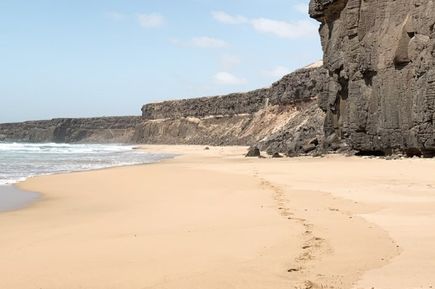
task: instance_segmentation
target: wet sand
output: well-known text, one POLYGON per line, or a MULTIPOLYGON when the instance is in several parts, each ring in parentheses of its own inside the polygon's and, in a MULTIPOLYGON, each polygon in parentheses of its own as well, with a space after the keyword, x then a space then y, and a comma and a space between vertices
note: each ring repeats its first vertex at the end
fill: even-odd
POLYGON ((435 207, 435 161, 418 159, 392 161, 334 156, 323 158, 267 159, 248 159, 241 157, 247 148, 213 148, 206 151, 203 147, 187 146, 145 146, 145 151, 183 153, 180 157, 157 164, 33 178, 21 184, 20 188, 41 192, 44 198, 25 209, 0 214, 0 288, 21 289, 45 288, 175 288, 179 289, 232 288, 429 288, 435 285, 434 263, 435 255, 435 207))
POLYGON ((16 187, 12 185, 0 185, 0 212, 10 211, 19 209, 30 205, 34 202, 38 200, 40 194, 36 193, 23 191, 16 187))

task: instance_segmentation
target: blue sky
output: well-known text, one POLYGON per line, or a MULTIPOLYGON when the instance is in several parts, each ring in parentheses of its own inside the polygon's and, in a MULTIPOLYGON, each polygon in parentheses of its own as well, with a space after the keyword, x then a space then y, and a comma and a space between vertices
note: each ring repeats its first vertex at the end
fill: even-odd
POLYGON ((0 122, 6 122, 64 117, 78 117, 140 114, 140 105, 153 101, 222 94, 264 87, 279 79, 283 74, 321 59, 320 43, 317 33, 318 24, 309 18, 306 13, 308 0, 107 0, 0 0, 0 109, 0 122))

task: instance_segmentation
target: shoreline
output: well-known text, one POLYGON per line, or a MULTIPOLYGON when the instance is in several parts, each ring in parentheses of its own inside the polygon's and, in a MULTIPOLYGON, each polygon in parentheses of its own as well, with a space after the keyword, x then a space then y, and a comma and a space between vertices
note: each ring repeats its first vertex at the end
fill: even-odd
MULTIPOLYGON (((431 161, 419 160, 384 161, 330 156, 320 159, 307 158, 285 159, 243 159, 245 147, 212 147, 206 152, 203 146, 143 146, 144 151, 182 153, 174 158, 155 163, 150 166, 140 165, 108 168, 96 171, 77 172, 32 178, 18 184, 19 188, 41 191, 45 198, 28 208, 0 214, 0 225, 13 236, 0 236, 0 254, 6 255, 6 261, 0 261, 1 276, 0 286, 13 289, 29 288, 30 280, 35 280, 35 287, 51 288, 81 286, 88 288, 197 288, 194 284, 212 288, 230 287, 234 284, 246 288, 287 288, 291 285, 300 288, 320 288, 327 285, 336 288, 386 288, 394 281, 397 288, 407 288, 403 285, 417 284, 422 276, 421 287, 433 282, 429 269, 431 254, 427 254, 417 277, 393 281, 404 265, 413 274, 411 262, 419 251, 408 247, 409 238, 422 236, 417 231, 415 236, 402 235, 393 218, 395 211, 411 205, 418 214, 426 213, 427 222, 435 224, 429 209, 435 203, 428 191, 419 191, 419 199, 407 195, 414 178, 400 179, 409 166, 435 168, 431 161), (33 273, 23 279, 14 279, 14 271, 23 266, 33 273), (48 259, 43 268, 36 267, 38 258, 48 259), (71 246, 85 250, 68 253, 65 249, 71 246), (372 167, 381 167, 382 171, 374 172, 372 167), (382 182, 379 175, 389 175, 382 182), (10 241, 18 239, 19 247, 10 241), (79 264, 89 272, 76 268, 79 264), (360 169, 361 175, 356 174, 354 169, 360 169), (393 168, 401 173, 395 176, 393 168), (121 243, 127 249, 119 250, 121 243), (100 265, 95 267, 96 259, 100 265)), ((426 232, 424 238, 435 241, 435 236, 426 232)), ((431 181, 425 174, 425 182, 431 181)))
MULTIPOLYGON (((49 173, 42 173, 37 175, 33 175, 17 180, 8 183, 0 184, 0 207, 0 214, 6 212, 14 211, 26 208, 43 199, 43 193, 24 189, 20 187, 20 184, 26 182, 30 179, 48 176, 52 176, 69 174, 81 172, 90 172, 110 169, 115 168, 130 167, 153 164, 177 157, 177 155, 168 153, 159 158, 160 159, 149 162, 129 164, 121 164, 110 166, 101 167, 67 171, 56 171, 49 173), (9 204, 5 204, 5 200, 9 202, 9 204)), ((140 149, 140 147, 135 147, 132 145, 127 145, 135 149, 140 149)))
POLYGON ((32 204, 39 201, 42 197, 41 193, 36 192, 28 191, 20 189, 16 184, 5 184, 0 186, 0 214, 7 212, 15 211, 27 208, 27 207, 32 206, 32 204))

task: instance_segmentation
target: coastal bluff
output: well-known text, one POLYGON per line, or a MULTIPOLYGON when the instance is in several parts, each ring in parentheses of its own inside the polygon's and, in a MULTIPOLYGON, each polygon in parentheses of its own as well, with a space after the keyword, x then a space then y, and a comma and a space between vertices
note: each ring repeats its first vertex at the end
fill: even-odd
POLYGON ((227 95, 168 101, 143 105, 142 116, 119 117, 83 118, 73 119, 69 118, 6 124, 0 124, 0 141, 35 142, 98 143, 165 144, 228 145, 256 145, 272 153, 279 152, 289 154, 309 153, 321 148, 319 145, 323 139, 323 122, 326 114, 319 108, 318 102, 325 90, 326 71, 318 63, 312 67, 303 68, 287 75, 269 87, 244 93, 235 93, 227 95))
POLYGON ((309 15, 320 22, 319 32, 323 51, 323 64, 304 68, 287 75, 269 87, 248 92, 147 104, 142 107, 142 116, 119 118, 67 119, 0 125, 0 141, 110 142, 115 143, 172 144, 229 145, 254 145, 272 154, 283 153, 287 155, 312 154, 327 152, 351 152, 356 154, 384 156, 394 154, 412 156, 435 157, 435 6, 433 0, 396 0, 374 1, 352 0, 310 0, 309 15))
POLYGON ((132 116, 128 117, 108 117, 86 118, 61 118, 48 120, 34 121, 30 121, 18 123, 10 123, 0 124, 0 141, 9 142, 31 142, 35 143, 40 142, 69 143, 126 143, 130 142, 135 132, 135 128, 141 121, 140 116, 132 116))
MULTIPOLYGON (((324 71, 318 67, 300 69, 283 77, 282 79, 272 84, 270 88, 265 88, 252 91, 245 93, 236 93, 220 96, 196 98, 147 104, 142 107, 142 116, 146 119, 163 119, 167 118, 171 119, 183 117, 193 117, 224 116, 244 114, 253 114, 269 106, 283 106, 290 105, 294 106, 304 102, 310 102, 323 92, 326 76, 324 71)), ((319 66, 322 65, 318 63, 313 66, 319 66)))
POLYGON ((374 1, 352 0, 311 0, 309 7, 310 16, 321 23, 319 31, 324 54, 324 68, 329 72, 327 93, 320 102, 321 108, 326 112, 325 127, 325 137, 331 141, 344 142, 351 148, 364 154, 386 154, 403 153, 409 156, 418 155, 429 157, 435 156, 435 6, 432 0, 392 0, 374 1))
POLYGON ((148 104, 142 108, 144 122, 136 129, 135 141, 141 143, 232 145, 257 145, 270 152, 297 153, 304 153, 308 146, 308 142, 314 139, 323 139, 323 128, 324 112, 319 108, 318 101, 325 90, 326 72, 319 63, 313 67, 301 69, 287 75, 267 88, 244 93, 234 93, 229 95, 179 100, 148 104))

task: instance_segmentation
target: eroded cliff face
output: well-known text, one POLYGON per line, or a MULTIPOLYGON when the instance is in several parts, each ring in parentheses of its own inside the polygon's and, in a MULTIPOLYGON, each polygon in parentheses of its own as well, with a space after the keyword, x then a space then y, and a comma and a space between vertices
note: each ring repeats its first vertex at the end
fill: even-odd
POLYGON ((89 118, 69 118, 35 121, 31 121, 19 123, 12 123, 0 124, 0 141, 13 142, 45 142, 68 143, 128 143, 132 142, 136 127, 142 122, 141 117, 135 116, 129 117, 111 117, 89 118))
POLYGON ((0 124, 0 141, 88 143, 130 143, 153 144, 191 144, 214 145, 257 145, 271 153, 278 152, 288 154, 313 153, 318 150, 323 139, 323 123, 326 115, 318 106, 319 96, 325 93, 326 71, 319 67, 298 70, 282 78, 270 87, 245 93, 237 93, 221 96, 207 97, 148 104, 142 108, 143 115, 134 117, 113 117, 70 119, 58 119, 6 124, 0 124))
POLYGON ((246 114, 253 114, 266 107, 271 106, 280 106, 289 105, 294 106, 298 104, 315 100, 324 90, 325 86, 324 84, 327 78, 326 71, 318 67, 300 69, 287 75, 267 88, 260 89, 244 93, 236 93, 220 96, 196 98, 182 100, 166 101, 158 103, 145 104, 142 109, 144 119, 174 119, 182 117, 197 117, 224 116, 246 114))
POLYGON ((270 153, 281 152, 289 155, 319 151, 354 150, 362 154, 382 154, 405 153, 410 156, 419 155, 430 157, 435 154, 435 0, 310 0, 310 15, 321 23, 319 31, 324 54, 324 67, 296 70, 268 88, 222 96, 170 101, 144 105, 141 117, 79 119, 59 119, 47 121, 0 125, 0 141, 110 142, 131 143, 238 145, 257 145, 270 153))
POLYGON ((295 71, 274 84, 269 88, 261 89, 245 93, 238 93, 221 96, 162 102, 145 105, 142 109, 144 121, 136 130, 135 141, 139 143, 176 144, 245 145, 257 145, 271 153, 279 152, 291 155, 303 153, 311 153, 320 148, 319 144, 323 139, 323 124, 325 115, 318 105, 319 96, 324 93, 327 74, 321 67, 316 67, 295 71))
POLYGON ((320 106, 326 112, 325 129, 327 147, 342 140, 352 148, 364 154, 388 154, 402 151, 410 156, 415 155, 433 156, 435 152, 435 65, 435 3, 431 0, 310 0, 310 16, 321 22, 320 33, 324 54, 324 66, 328 71, 329 75, 326 93, 320 98, 320 106))

